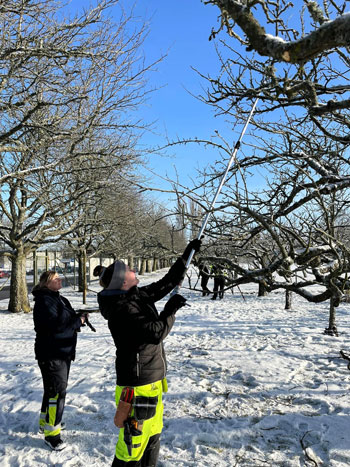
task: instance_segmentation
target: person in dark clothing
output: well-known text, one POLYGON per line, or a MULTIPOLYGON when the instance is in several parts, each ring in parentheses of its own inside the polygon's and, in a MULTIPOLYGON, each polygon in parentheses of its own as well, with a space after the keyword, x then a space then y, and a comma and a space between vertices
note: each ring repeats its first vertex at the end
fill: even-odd
POLYGON ((202 242, 198 239, 190 242, 182 255, 172 266, 165 276, 158 281, 146 286, 137 288, 139 281, 134 272, 123 262, 117 260, 107 268, 97 265, 93 274, 100 277, 100 285, 104 288, 98 295, 98 302, 101 313, 108 322, 108 325, 116 347, 116 399, 117 409, 114 419, 115 425, 120 429, 112 467, 156 467, 160 446, 160 436, 163 425, 163 412, 162 393, 167 391, 166 372, 166 361, 163 342, 173 327, 177 310, 186 305, 186 299, 179 294, 172 295, 159 314, 154 304, 163 298, 177 286, 184 278, 186 261, 192 250, 199 251, 202 242))
POLYGON ((42 374, 44 391, 39 422, 39 430, 45 434, 45 443, 53 450, 62 450, 65 446, 60 435, 62 427, 61 421, 64 409, 66 391, 71 362, 75 357, 75 352, 77 340, 77 332, 84 323, 86 318, 76 314, 69 301, 58 293, 62 286, 62 282, 56 271, 46 271, 41 275, 39 283, 33 288, 34 304, 33 316, 36 335, 35 342, 35 356, 42 374))
POLYGON ((213 271, 215 275, 214 277, 214 281, 213 294, 212 300, 216 300, 216 299, 219 294, 219 299, 221 299, 224 297, 225 277, 224 273, 223 272, 220 268, 215 268, 213 271))
POLYGON ((210 291, 207 286, 209 279, 210 271, 209 267, 205 264, 200 264, 199 267, 199 273, 201 277, 201 284, 202 292, 202 296, 206 296, 210 294, 210 291))

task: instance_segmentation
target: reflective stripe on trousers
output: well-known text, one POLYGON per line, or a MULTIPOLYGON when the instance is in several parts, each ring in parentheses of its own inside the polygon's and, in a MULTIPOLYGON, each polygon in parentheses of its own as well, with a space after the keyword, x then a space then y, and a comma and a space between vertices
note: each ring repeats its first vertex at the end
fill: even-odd
POLYGON ((48 411, 48 417, 46 417, 46 422, 44 426, 44 431, 45 437, 51 436, 55 436, 60 434, 61 428, 61 415, 58 424, 57 421, 57 416, 59 411, 60 402, 60 398, 58 393, 55 397, 49 398, 48 411))
POLYGON ((56 359, 52 360, 38 362, 42 374, 43 380, 44 390, 40 414, 39 423, 40 427, 44 429, 45 437, 58 435, 61 430, 61 422, 64 409, 67 385, 70 367, 70 360, 65 360, 56 359))

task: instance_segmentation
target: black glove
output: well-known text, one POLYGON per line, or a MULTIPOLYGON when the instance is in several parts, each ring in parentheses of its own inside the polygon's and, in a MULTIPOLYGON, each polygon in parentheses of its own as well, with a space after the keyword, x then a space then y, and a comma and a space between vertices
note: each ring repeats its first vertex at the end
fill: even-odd
POLYGON ((76 310, 77 313, 79 317, 84 317, 84 323, 82 323, 82 326, 87 326, 94 332, 96 332, 96 330, 90 322, 89 319, 89 313, 85 310, 76 310))
POLYGON ((182 295, 178 294, 174 294, 174 295, 170 297, 170 298, 165 305, 164 309, 162 313, 163 316, 169 316, 177 311, 185 305, 187 301, 182 295))
POLYGON ((202 239, 195 239, 190 241, 185 249, 183 254, 182 257, 185 260, 187 260, 192 250, 194 250, 196 253, 200 251, 202 239))

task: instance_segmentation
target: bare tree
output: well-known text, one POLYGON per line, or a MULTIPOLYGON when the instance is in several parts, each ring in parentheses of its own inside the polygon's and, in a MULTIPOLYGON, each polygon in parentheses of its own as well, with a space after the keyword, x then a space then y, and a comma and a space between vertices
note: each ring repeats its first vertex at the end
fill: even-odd
MULTIPOLYGON (((284 1, 270 2, 265 0, 260 2, 253 1, 248 3, 240 0, 203 0, 203 3, 216 5, 220 8, 221 18, 220 29, 226 28, 229 35, 247 47, 248 51, 255 50, 261 55, 271 57, 278 61, 290 63, 304 63, 316 58, 321 54, 337 48, 350 46, 350 19, 346 11, 346 2, 323 2, 323 8, 315 2, 311 1, 301 4, 299 12, 300 18, 300 30, 295 25, 290 26, 287 21, 295 11, 295 5, 284 1), (242 31, 245 37, 239 36, 242 31), (304 17, 307 9, 308 17, 304 17)), ((216 35, 217 31, 213 31, 212 35, 216 35)), ((295 21, 295 13, 292 17, 295 21)))
POLYGON ((105 224, 107 232, 104 236, 103 248, 105 252, 114 257, 127 258, 131 264, 134 257, 142 258, 140 272, 143 273, 150 269, 150 261, 155 269, 158 265, 167 262, 174 256, 178 255, 178 252, 183 250, 185 243, 183 229, 178 223, 161 204, 151 199, 147 199, 135 190, 131 185, 120 192, 110 196, 103 208, 105 212, 105 224), (111 206, 116 206, 112 210, 111 206))
POLYGON ((244 119, 252 98, 260 96, 262 101, 257 110, 258 114, 264 115, 266 121, 268 113, 274 111, 279 119, 284 117, 282 110, 286 113, 293 113, 301 121, 306 118, 311 120, 329 137, 345 143, 349 142, 349 129, 347 113, 350 107, 348 70, 350 62, 349 51, 350 39, 349 16, 345 11, 347 2, 339 1, 326 1, 319 5, 314 1, 300 2, 299 8, 294 4, 281 1, 273 2, 264 1, 247 3, 239 0, 211 0, 203 2, 217 5, 220 9, 221 24, 218 31, 213 31, 211 37, 215 37, 223 29, 229 33, 230 39, 226 35, 218 52, 222 67, 219 77, 205 76, 209 83, 208 93, 201 98, 215 107, 217 114, 233 115, 240 121, 244 119))
MULTIPOLYGON (((294 292, 315 303, 327 300, 331 302, 330 329, 334 323, 331 307, 338 304, 348 286, 347 274, 349 261, 347 244, 339 236, 338 220, 347 215, 349 180, 348 172, 349 122, 350 101, 346 97, 349 90, 349 15, 345 13, 345 2, 323 2, 322 7, 313 2, 301 3, 298 11, 293 3, 264 1, 250 3, 234 0, 203 0, 203 3, 217 5, 220 9, 220 25, 217 31, 213 30, 210 38, 220 37, 221 29, 230 33, 216 46, 221 66, 218 76, 202 75, 208 85, 207 91, 199 99, 213 107, 216 116, 224 116, 234 130, 245 122, 256 99, 260 99, 250 126, 247 142, 241 150, 230 173, 219 204, 213 210, 207 231, 210 246, 216 254, 210 260, 226 262, 238 276, 231 284, 256 282, 267 290, 283 289, 294 292), (256 188, 250 179, 261 173, 260 188, 256 188), (334 196, 341 200, 333 211, 334 196), (240 257, 250 261, 240 263, 240 257)), ((219 157, 213 165, 203 170, 201 180, 196 186, 178 189, 178 195, 194 200, 200 207, 206 209, 234 149, 233 144, 216 131, 216 137, 178 141, 173 144, 192 142, 216 149, 219 157)))
POLYGON ((84 217, 81 210, 76 208, 80 202, 85 203, 91 187, 103 189, 103 182, 92 175, 95 169, 105 168, 106 177, 116 178, 127 173, 119 168, 140 159, 134 149, 138 132, 146 127, 129 113, 143 103, 147 95, 145 79, 148 69, 139 54, 145 31, 142 25, 134 30, 130 26, 133 17, 122 12, 118 23, 114 25, 104 13, 108 7, 117 4, 117 0, 107 0, 71 19, 64 19, 58 4, 52 1, 14 1, 1 3, 0 18, 2 29, 0 40, 0 59, 2 67, 0 105, 1 123, 0 127, 2 199, 1 204, 3 221, 0 227, 0 237, 9 246, 12 265, 10 311, 29 311, 25 274, 25 256, 43 243, 58 241, 83 223, 84 217))
MULTIPOLYGON (((260 146, 250 147, 253 152, 246 156, 242 153, 231 171, 229 181, 225 187, 220 205, 215 207, 207 229, 211 250, 216 255, 211 257, 209 250, 206 258, 234 271, 237 277, 231 280, 231 286, 254 282, 268 291, 281 289, 298 294, 314 304, 330 299, 329 333, 335 329, 335 311, 349 286, 348 275, 350 259, 346 233, 350 199, 349 172, 349 161, 346 156, 347 147, 324 136, 315 125, 286 129, 279 123, 279 139, 263 140, 260 146), (248 188, 249 174, 257 170, 265 174, 265 181, 260 189, 248 188)), ((221 171, 220 165, 216 170, 212 168, 211 182, 200 183, 198 187, 198 200, 203 206, 203 188, 207 198, 212 190, 213 181, 221 171)), ((186 196, 195 197, 193 187, 186 196)), ((220 143, 220 150, 224 151, 224 145, 220 143)), ((227 155, 231 146, 227 145, 227 155)))

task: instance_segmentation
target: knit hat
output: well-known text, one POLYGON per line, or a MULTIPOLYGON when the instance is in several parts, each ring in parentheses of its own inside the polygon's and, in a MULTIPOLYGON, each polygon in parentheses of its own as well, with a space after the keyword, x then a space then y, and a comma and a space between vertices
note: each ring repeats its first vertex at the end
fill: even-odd
MULTIPOLYGON (((121 289, 122 286, 125 279, 126 267, 125 263, 124 262, 120 260, 116 260, 114 263, 113 274, 108 286, 104 288, 106 288, 106 290, 110 290, 121 289)), ((104 274, 105 270, 104 270, 100 276, 100 280, 101 280, 104 274)))

